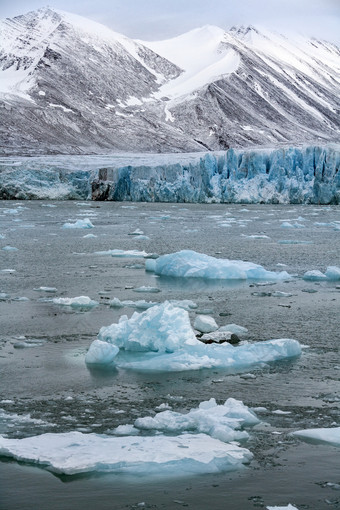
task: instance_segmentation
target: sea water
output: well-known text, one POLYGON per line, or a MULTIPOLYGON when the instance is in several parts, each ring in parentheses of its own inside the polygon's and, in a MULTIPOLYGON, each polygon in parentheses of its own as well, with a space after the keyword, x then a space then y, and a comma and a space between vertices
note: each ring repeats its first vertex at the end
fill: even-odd
POLYGON ((172 508, 186 506, 193 508, 240 509, 292 504, 309 509, 337 508, 339 497, 334 487, 338 484, 339 449, 332 446, 305 444, 290 435, 294 430, 339 426, 339 392, 338 319, 340 295, 339 281, 303 280, 305 272, 315 270, 325 273, 328 266, 340 266, 340 208, 336 206, 160 204, 155 203, 4 201, 0 203, 0 364, 1 376, 0 399, 0 433, 12 438, 29 437, 48 432, 73 432, 112 434, 115 428, 155 414, 159 407, 185 413, 213 397, 219 403, 235 397, 254 410, 262 422, 250 430, 246 446, 254 456, 248 467, 238 472, 202 475, 174 480, 147 478, 142 480, 115 475, 58 477, 40 468, 16 463, 2 457, 0 508, 8 510, 23 508, 75 509, 172 508), (251 367, 247 372, 209 369, 177 373, 146 373, 109 366, 105 368, 85 365, 86 352, 102 327, 117 322, 122 314, 132 316, 132 307, 112 307, 109 303, 116 298, 122 301, 144 301, 189 300, 198 305, 189 312, 192 325, 199 314, 212 316, 219 326, 234 323, 249 329, 245 341, 254 342, 276 338, 295 338, 305 347, 300 357, 251 367), (145 271, 145 253, 154 256, 190 249, 216 258, 238 260, 259 264, 269 271, 287 271, 292 277, 283 281, 213 280, 160 276, 145 271), (57 300, 77 298, 84 295, 99 304, 93 307, 61 306, 57 300), (63 225, 77 222, 80 228, 64 229, 63 225), (94 225, 90 230, 81 228, 88 220, 94 225), (120 257, 112 256, 111 250, 120 250, 120 257), (301 227, 284 228, 287 223, 301 227))

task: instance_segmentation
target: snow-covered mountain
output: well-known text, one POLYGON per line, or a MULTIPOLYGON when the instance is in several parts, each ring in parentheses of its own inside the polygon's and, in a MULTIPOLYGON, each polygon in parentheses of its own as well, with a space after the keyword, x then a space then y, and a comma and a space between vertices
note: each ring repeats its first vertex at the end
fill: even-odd
POLYGON ((214 150, 236 147, 285 144, 320 143, 339 140, 340 131, 340 50, 332 44, 300 37, 289 38, 252 27, 234 27, 228 32, 213 26, 202 27, 170 40, 156 42, 134 41, 99 24, 72 14, 46 8, 0 22, 0 149, 2 154, 39 153, 96 153, 125 151, 136 152, 166 152, 214 150))

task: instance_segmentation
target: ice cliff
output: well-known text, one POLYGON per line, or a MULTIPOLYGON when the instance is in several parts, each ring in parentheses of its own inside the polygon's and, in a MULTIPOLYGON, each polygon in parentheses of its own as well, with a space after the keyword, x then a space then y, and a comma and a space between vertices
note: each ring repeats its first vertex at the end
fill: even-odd
POLYGON ((159 202, 286 203, 340 204, 340 155, 339 144, 321 147, 315 146, 295 148, 261 149, 232 149, 222 152, 183 154, 80 156, 50 156, 31 158, 1 158, 0 163, 0 199, 89 199, 98 200, 159 202))

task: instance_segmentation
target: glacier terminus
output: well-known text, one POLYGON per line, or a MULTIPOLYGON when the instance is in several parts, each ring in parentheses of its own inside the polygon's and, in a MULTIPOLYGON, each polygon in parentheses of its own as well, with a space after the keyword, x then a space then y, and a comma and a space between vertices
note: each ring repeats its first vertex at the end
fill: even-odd
POLYGON ((66 156, 8 157, 0 158, 0 198, 5 199, 76 199, 148 202, 229 203, 340 204, 340 145, 332 144, 325 147, 311 146, 296 148, 292 147, 272 149, 232 149, 216 152, 180 154, 130 154, 79 156, 72 155, 66 156))

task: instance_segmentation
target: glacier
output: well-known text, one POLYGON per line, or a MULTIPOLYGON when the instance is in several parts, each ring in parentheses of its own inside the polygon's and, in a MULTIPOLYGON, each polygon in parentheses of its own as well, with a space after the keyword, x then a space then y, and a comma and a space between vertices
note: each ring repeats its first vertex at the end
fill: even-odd
POLYGON ((124 201, 210 203, 280 203, 303 204, 340 204, 340 146, 336 144, 324 146, 290 147, 251 149, 230 149, 224 151, 200 153, 158 154, 120 154, 97 156, 66 156, 0 157, 0 199, 78 199, 124 201))

